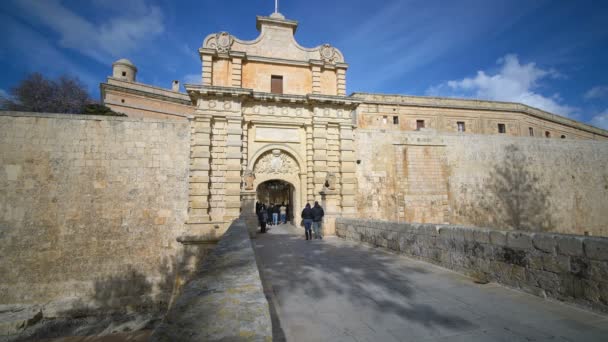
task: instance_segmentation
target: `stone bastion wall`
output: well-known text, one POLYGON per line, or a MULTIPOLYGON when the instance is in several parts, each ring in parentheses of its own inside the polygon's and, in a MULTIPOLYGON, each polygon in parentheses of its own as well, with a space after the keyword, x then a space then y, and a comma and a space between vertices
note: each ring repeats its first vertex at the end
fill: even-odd
POLYGON ((516 229, 585 235, 608 236, 608 142, 587 140, 511 137, 503 135, 477 135, 466 133, 439 133, 431 130, 415 132, 397 132, 357 129, 355 140, 355 150, 357 162, 356 174, 358 185, 356 199, 357 215, 361 218, 405 222, 460 224, 501 229, 516 229))
POLYGON ((68 315, 74 311, 104 308, 134 309, 138 306, 166 304, 175 282, 177 257, 183 248, 175 239, 183 233, 188 201, 189 125, 187 120, 178 121, 97 116, 0 112, 0 305, 41 305, 45 317, 68 315))
POLYGON ((338 218, 336 222, 336 233, 338 237, 382 247, 467 274, 481 281, 494 281, 538 296, 552 298, 586 306, 599 311, 608 312, 608 238, 518 231, 504 231, 451 225, 402 223, 373 220, 338 218))

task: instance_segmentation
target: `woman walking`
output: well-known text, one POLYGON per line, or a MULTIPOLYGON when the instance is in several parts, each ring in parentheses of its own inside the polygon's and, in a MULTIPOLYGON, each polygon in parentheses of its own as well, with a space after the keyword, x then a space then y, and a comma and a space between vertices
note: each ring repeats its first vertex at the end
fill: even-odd
POLYGON ((309 203, 307 203, 301 214, 305 230, 306 240, 312 240, 312 233, 311 228, 313 221, 313 212, 309 203))

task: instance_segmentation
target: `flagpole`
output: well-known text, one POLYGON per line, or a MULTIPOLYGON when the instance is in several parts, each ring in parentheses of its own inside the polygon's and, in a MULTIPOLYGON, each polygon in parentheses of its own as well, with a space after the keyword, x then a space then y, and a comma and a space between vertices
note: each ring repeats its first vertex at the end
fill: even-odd
POLYGON ((275 0, 275 13, 278 13, 278 0, 275 0))

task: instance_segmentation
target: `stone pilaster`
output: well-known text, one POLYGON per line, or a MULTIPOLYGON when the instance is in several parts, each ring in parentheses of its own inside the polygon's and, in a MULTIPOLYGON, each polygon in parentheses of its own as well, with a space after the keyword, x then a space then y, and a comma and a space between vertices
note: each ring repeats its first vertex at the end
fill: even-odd
POLYGON ((322 62, 315 62, 311 61, 312 79, 312 93, 315 94, 320 94, 321 92, 321 78, 322 66, 322 62))
POLYGON ((337 95, 340 96, 346 96, 346 68, 339 67, 336 69, 337 77, 337 95))
MULTIPOLYGON (((327 172, 332 172, 335 176, 335 189, 339 194, 340 188, 341 170, 341 166, 340 135, 340 130, 338 125, 334 124, 329 124, 327 130, 327 172)), ((340 198, 338 195, 337 201, 338 211, 340 204, 340 198)))
POLYGON ((355 199, 357 182, 355 172, 356 164, 354 152, 354 142, 353 129, 351 124, 340 124, 340 183, 341 207, 343 216, 354 216, 356 208, 355 207, 355 199))
POLYGON ((321 198, 321 206, 324 208, 325 214, 323 222, 323 235, 335 235, 335 224, 336 218, 341 215, 339 201, 340 196, 338 191, 334 190, 328 190, 326 189, 320 192, 321 198))
POLYGON ((224 179, 226 167, 225 163, 226 157, 225 151, 226 149, 226 127, 227 123, 225 118, 214 116, 212 122, 211 150, 210 189, 210 215, 212 220, 218 222, 223 221, 225 210, 225 202, 224 198, 225 194, 225 188, 224 179))
POLYGON ((315 198, 314 176, 314 170, 313 157, 314 153, 313 144, 313 127, 310 125, 306 125, 306 160, 307 168, 306 170, 308 177, 307 176, 306 192, 307 190, 306 197, 307 202, 314 202, 315 198))
POLYGON ((211 86, 212 84, 213 66, 213 56, 209 54, 203 54, 201 55, 202 65, 202 84, 207 86, 211 86))
POLYGON ((241 117, 237 115, 227 116, 225 151, 225 170, 224 175, 225 189, 224 198, 225 206, 224 221, 230 221, 239 216, 241 205, 241 187, 242 153, 242 144, 243 134, 241 117))
POLYGON ((209 186, 210 158, 211 154, 210 151, 211 141, 210 137, 211 131, 211 115, 200 115, 191 120, 191 155, 190 168, 189 187, 190 191, 189 198, 189 222, 201 222, 209 220, 209 197, 210 191, 209 186))
POLYGON ((327 127, 326 123, 313 123, 313 161, 314 183, 314 195, 320 193, 323 189, 327 173, 327 127))
POLYGON ((242 84, 242 58, 238 57, 234 57, 232 58, 231 69, 231 86, 234 87, 238 87, 240 88, 242 84))
POLYGON ((240 218, 245 221, 251 238, 255 238, 257 231, 258 223, 258 219, 255 212, 255 208, 256 190, 247 190, 241 192, 240 195, 241 201, 240 205, 242 209, 240 214, 240 218))

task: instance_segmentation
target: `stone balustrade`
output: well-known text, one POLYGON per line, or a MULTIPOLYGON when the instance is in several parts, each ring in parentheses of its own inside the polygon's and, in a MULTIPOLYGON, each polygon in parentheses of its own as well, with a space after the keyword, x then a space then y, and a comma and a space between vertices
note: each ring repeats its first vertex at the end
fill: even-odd
POLYGON ((542 297, 547 297, 582 305, 599 311, 608 312, 608 238, 518 231, 503 231, 451 225, 399 223, 373 220, 338 218, 336 222, 336 233, 338 237, 382 247, 437 264, 441 266, 467 274, 482 281, 492 281, 542 297))
POLYGON ((164 320, 155 330, 150 341, 199 341, 272 340, 272 327, 268 303, 265 297, 251 241, 245 223, 239 220, 232 223, 212 253, 205 261, 199 272, 184 287, 182 292, 168 312, 164 320))

